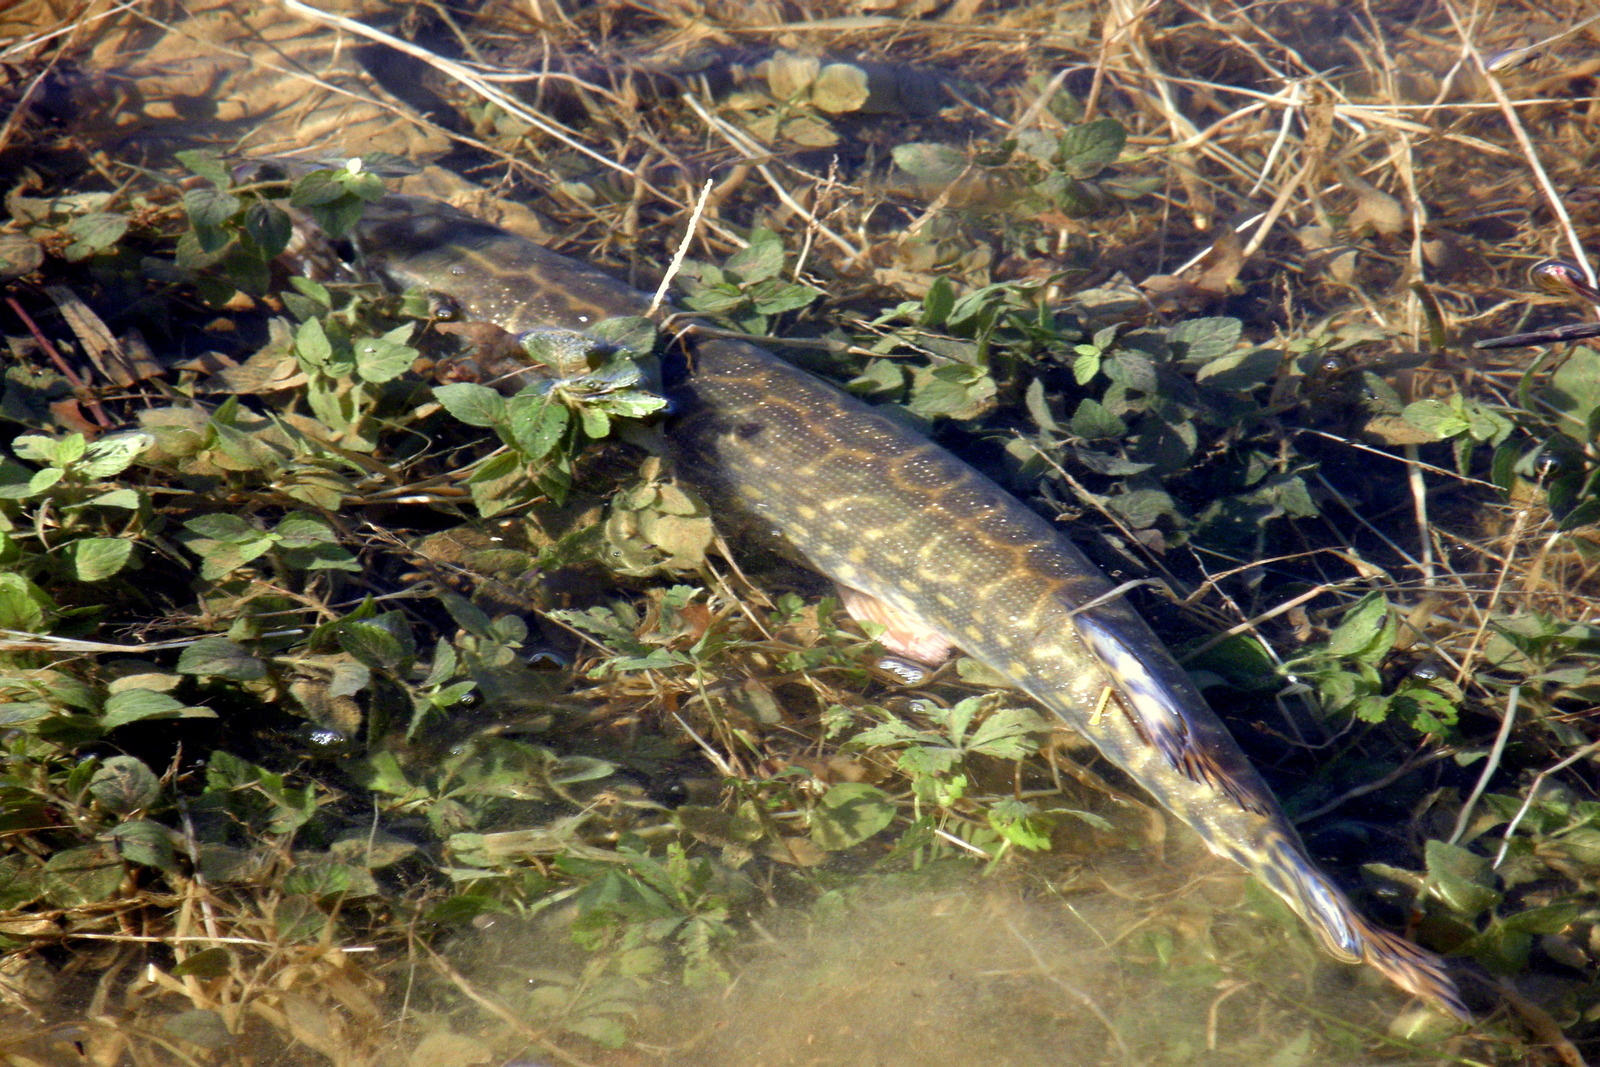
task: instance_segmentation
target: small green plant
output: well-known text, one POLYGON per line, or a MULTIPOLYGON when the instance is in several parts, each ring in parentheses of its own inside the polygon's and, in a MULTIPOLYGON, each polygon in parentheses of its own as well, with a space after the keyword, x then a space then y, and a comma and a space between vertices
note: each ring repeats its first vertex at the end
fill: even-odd
POLYGON ((461 382, 434 387, 435 398, 455 417, 466 425, 493 429, 507 449, 480 462, 468 480, 478 512, 486 518, 546 495, 561 502, 571 488, 573 459, 586 444, 610 436, 614 419, 638 419, 664 408, 665 400, 639 387, 645 379, 633 351, 648 355, 655 342, 654 329, 644 320, 620 319, 598 324, 590 335, 537 331, 522 337, 522 345, 532 363, 566 369, 561 376, 534 381, 509 398, 487 385, 461 382), (627 339, 634 351, 608 342, 608 338, 627 339))
POLYGON ((781 237, 768 229, 757 229, 751 234, 748 246, 732 256, 720 267, 688 260, 682 269, 687 292, 683 300, 685 308, 727 320, 743 331, 759 335, 767 334, 775 317, 810 306, 822 294, 815 287, 781 278, 786 259, 781 237))
POLYGON ((1406 723, 1418 731, 1442 739, 1454 738, 1464 694, 1450 679, 1436 671, 1412 672, 1395 684, 1388 683, 1381 670, 1393 648, 1400 629, 1387 599, 1380 593, 1371 593, 1350 607, 1324 643, 1309 648, 1284 664, 1284 671, 1292 677, 1303 679, 1315 687, 1326 712, 1334 716, 1349 716, 1366 723, 1381 723, 1392 719, 1406 723))

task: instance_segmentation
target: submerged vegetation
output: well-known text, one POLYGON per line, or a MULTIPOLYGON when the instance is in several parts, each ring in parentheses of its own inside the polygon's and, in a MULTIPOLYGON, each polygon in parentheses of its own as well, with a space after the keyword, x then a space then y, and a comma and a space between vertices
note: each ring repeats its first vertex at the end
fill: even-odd
MULTIPOLYGON (((1085 1062, 1571 1062, 1600 1035, 1600 799, 1595 793, 1600 351, 1578 345, 1493 364, 1461 340, 1542 313, 1514 265, 1555 251, 1526 152, 1501 123, 1532 134, 1557 189, 1593 175, 1594 75, 1552 69, 1435 84, 1420 117, 1387 49, 1411 13, 1301 5, 1345 34, 1299 38, 1287 7, 1218 23, 1202 4, 1123 18, 1098 7, 999 5, 994 27, 969 3, 934 18, 909 2, 806 53, 710 47, 750 14, 673 4, 533 16, 493 5, 457 27, 509 69, 540 68, 505 37, 533 30, 568 60, 515 99, 444 55, 450 26, 411 26, 466 170, 544 214, 507 218, 652 289, 674 256, 678 303, 902 414, 1073 530, 1193 670, 1318 854, 1373 916, 1456 958, 1480 1025, 1465 1033, 1358 972, 1335 969, 1270 893, 1204 858, 1115 776, 971 660, 912 682, 811 576, 741 543, 657 458, 652 356, 671 343, 674 321, 621 320, 513 339, 364 278, 339 239, 387 189, 418 191, 415 144, 336 144, 337 164, 242 158, 162 131, 108 163, 90 99, 102 62, 63 30, 94 15, 39 6, 0 60, 7 220, 0 233, 5 380, 0 402, 0 992, 0 1054, 16 1064, 650 1062, 906 1061, 1085 1062), (709 43, 692 64, 653 51, 691 29, 709 43), (1502 113, 1455 105, 1513 90, 1539 102, 1502 113), (544 367, 512 396, 487 384, 503 366, 544 367)), ((269 17, 310 49, 324 38, 293 4, 269 17)), ((1422 21, 1451 34, 1448 4, 1422 21)), ((1574 206, 1572 242, 1595 232, 1574 206)))

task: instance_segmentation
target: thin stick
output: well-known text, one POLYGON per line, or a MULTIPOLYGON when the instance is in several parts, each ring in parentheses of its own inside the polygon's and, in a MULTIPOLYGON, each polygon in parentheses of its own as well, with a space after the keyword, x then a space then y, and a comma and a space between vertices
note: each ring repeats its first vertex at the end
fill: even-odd
POLYGON ((1488 604, 1484 607, 1479 624, 1462 659, 1461 666, 1454 680, 1457 686, 1463 686, 1477 654, 1478 649, 1501 596, 1512 565, 1516 557, 1516 549, 1529 516, 1529 508, 1519 510, 1506 540, 1507 548, 1506 554, 1495 581, 1488 604))
POLYGON ((1267 212, 1256 232, 1241 253, 1243 259, 1247 261, 1259 251, 1278 220, 1286 210, 1290 199, 1300 188, 1312 172, 1316 164, 1315 159, 1308 159, 1282 188, 1267 212))
MULTIPOLYGON (((523 106, 519 101, 489 84, 471 69, 357 20, 323 11, 299 0, 277 0, 284 8, 302 17, 324 25, 332 26, 386 45, 426 63, 446 76, 462 84, 484 99, 500 107, 509 114, 606 167, 626 175, 666 202, 674 202, 673 197, 641 177, 636 169, 613 159, 585 144, 542 115, 523 106)), ((714 224, 709 224, 725 239, 736 240, 735 235, 714 224)))
POLYGON ((865 253, 827 226, 809 210, 799 203, 777 179, 763 160, 772 158, 764 148, 705 109, 693 95, 685 93, 680 99, 706 123, 745 157, 773 190, 782 202, 846 254, 850 263, 859 260, 865 253))
POLYGON ((1407 444, 1403 446, 1408 463, 1407 478, 1412 500, 1414 518, 1419 538, 1420 556, 1418 563, 1424 588, 1431 589, 1435 583, 1433 548, 1428 519, 1426 487, 1420 465, 1418 447, 1414 444, 1407 444))
POLYGON ((1191 660, 1237 634, 1254 630, 1261 624, 1323 594, 1337 590, 1340 586, 1336 584, 1323 584, 1308 590, 1257 615, 1216 634, 1188 653, 1182 658, 1186 661, 1191 660))
POLYGON ((1584 757, 1600 749, 1600 741, 1596 741, 1571 754, 1571 755, 1536 775, 1525 799, 1515 816, 1508 824, 1492 867, 1497 868, 1504 859, 1514 832, 1530 808, 1544 781, 1549 775, 1559 772, 1584 757))
POLYGON ((16 299, 8 295, 5 302, 21 320, 36 342, 66 379, 80 399, 84 400, 95 422, 103 429, 109 428, 112 424, 101 406, 84 381, 66 361, 16 299))
POLYGON ((647 313, 647 317, 654 318, 665 299, 672 281, 680 269, 697 230, 713 187, 713 181, 707 179, 691 213, 686 231, 653 297, 647 313))
POLYGON ((1293 126, 1294 121, 1302 109, 1304 98, 1304 84, 1298 80, 1290 85, 1278 131, 1263 163, 1258 178, 1245 195, 1252 198, 1258 193, 1273 171, 1277 158, 1285 143, 1293 126))
POLYGON ((1397 462, 1412 464, 1423 470, 1453 478, 1463 483, 1498 491, 1500 487, 1490 482, 1469 476, 1423 461, 1404 458, 1346 437, 1311 428, 1297 427, 1294 432, 1320 437, 1343 444, 1354 449, 1397 462))
MULTIPOLYGON (((91 24, 116 15, 142 4, 145 0, 129 0, 109 10, 85 17, 80 17, 68 24, 51 31, 19 39, 0 52, 0 61, 6 60, 32 47, 45 43, 58 37, 72 33, 91 24)), ((19 104, 16 111, 20 113, 24 107, 19 104)))
POLYGON ((1414 760, 1403 763, 1392 771, 1377 779, 1351 789, 1316 808, 1295 816, 1294 822, 1303 825, 1336 809, 1349 801, 1382 789, 1401 778, 1425 766, 1454 754, 1451 750, 1440 749, 1414 760))
POLYGON ((1521 684, 1512 686, 1501 725, 1484 767, 1471 793, 1462 808, 1448 843, 1456 844, 1465 833, 1476 804, 1484 792, 1492 775, 1497 771, 1515 719, 1520 696, 1521 684))
POLYGON ((1508 127, 1518 143, 1551 211, 1559 221, 1573 259, 1582 269, 1590 284, 1596 284, 1596 275, 1559 193, 1541 163, 1536 149, 1514 106, 1497 79, 1489 70, 1489 65, 1470 36, 1453 3, 1447 1, 1443 5, 1464 45, 1469 51, 1482 72, 1489 89, 1500 109, 1508 127))

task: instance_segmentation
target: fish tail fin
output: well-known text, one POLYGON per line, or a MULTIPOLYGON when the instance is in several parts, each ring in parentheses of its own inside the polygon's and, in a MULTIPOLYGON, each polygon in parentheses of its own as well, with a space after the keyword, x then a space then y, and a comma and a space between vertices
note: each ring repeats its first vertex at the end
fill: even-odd
POLYGON ((1457 987, 1446 971, 1440 958, 1395 934, 1372 925, 1358 916, 1356 920, 1364 942, 1363 959, 1399 987, 1465 1022, 1472 1022, 1472 1016, 1461 1000, 1457 987))
POLYGON ((1265 862, 1259 865, 1245 864, 1302 917, 1330 953, 1350 963, 1363 962, 1375 968, 1397 986, 1466 1022, 1472 1019, 1440 957, 1372 924, 1357 912, 1346 895, 1317 870, 1295 838, 1273 828, 1262 842, 1265 862))

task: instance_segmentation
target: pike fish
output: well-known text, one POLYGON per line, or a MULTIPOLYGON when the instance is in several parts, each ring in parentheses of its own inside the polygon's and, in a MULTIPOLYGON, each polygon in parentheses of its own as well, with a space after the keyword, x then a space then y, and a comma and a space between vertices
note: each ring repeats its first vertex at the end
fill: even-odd
MULTIPOLYGON (((782 537, 792 551, 842 587, 855 609, 932 634, 1006 677, 1091 743, 1209 846, 1265 883, 1304 920, 1330 955, 1349 963, 1366 962, 1403 989, 1462 1019, 1471 1019, 1440 958, 1369 922, 1316 866, 1267 787, 1190 679, 1139 615, 1115 595, 1107 578, 1059 530, 960 459, 871 407, 750 342, 734 339, 690 338, 685 368, 665 379, 674 414, 665 431, 676 470, 711 501, 715 518, 736 515, 782 537)), ((370 208, 355 236, 367 266, 393 286, 431 291, 451 299, 464 319, 491 322, 512 333, 538 328, 581 330, 599 320, 645 313, 650 297, 593 268, 431 200, 394 196, 370 208)))

